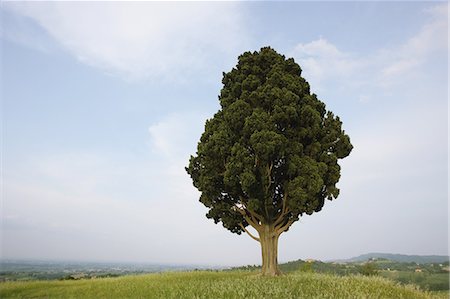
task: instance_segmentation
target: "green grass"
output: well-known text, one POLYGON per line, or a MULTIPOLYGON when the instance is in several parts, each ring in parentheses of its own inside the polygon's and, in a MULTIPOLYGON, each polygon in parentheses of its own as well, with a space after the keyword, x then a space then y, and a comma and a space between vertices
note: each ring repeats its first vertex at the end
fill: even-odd
POLYGON ((447 299, 450 298, 450 291, 446 290, 444 291, 431 291, 431 295, 432 293, 435 297, 436 298, 440 298, 445 299, 443 298, 447 299))
POLYGON ((278 277, 261 277, 253 272, 214 272, 201 271, 197 272, 179 272, 130 276, 110 278, 70 281, 40 281, 18 282, 0 282, 0 298, 406 298, 410 299, 419 298, 445 298, 438 294, 436 295, 420 291, 411 286, 401 286, 389 280, 379 277, 346 276, 342 277, 327 274, 307 273, 294 273, 278 277))
POLYGON ((414 284, 418 286, 423 290, 438 291, 442 291, 449 290, 449 273, 417 273, 409 271, 380 271, 379 275, 390 279, 394 280, 403 284, 414 284))

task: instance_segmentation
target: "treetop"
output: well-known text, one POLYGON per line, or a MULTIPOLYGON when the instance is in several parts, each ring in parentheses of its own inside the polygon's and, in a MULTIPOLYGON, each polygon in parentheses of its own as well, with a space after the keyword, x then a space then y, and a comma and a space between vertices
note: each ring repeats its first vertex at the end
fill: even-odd
POLYGON ((189 165, 186 169, 201 194, 200 201, 210 209, 207 216, 217 222, 221 221, 225 227, 233 232, 241 233, 248 224, 269 224, 279 227, 287 227, 304 214, 311 214, 321 210, 326 199, 332 200, 338 197, 339 191, 336 185, 340 177, 340 167, 337 160, 348 156, 352 149, 350 139, 343 130, 341 120, 331 112, 326 110, 326 106, 315 94, 311 94, 309 84, 301 75, 301 67, 291 58, 287 59, 268 46, 259 51, 246 52, 239 56, 237 65, 229 72, 223 74, 223 87, 219 96, 221 108, 212 118, 206 121, 205 130, 200 139, 196 155, 191 157, 189 165))

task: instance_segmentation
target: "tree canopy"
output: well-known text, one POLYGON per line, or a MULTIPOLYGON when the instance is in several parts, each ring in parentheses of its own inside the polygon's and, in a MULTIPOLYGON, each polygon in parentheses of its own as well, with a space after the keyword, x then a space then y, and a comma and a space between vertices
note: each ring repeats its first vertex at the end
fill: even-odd
POLYGON ((269 234, 278 237, 304 214, 310 215, 322 209, 326 199, 331 200, 338 197, 339 191, 336 185, 340 177, 340 167, 337 160, 348 156, 352 149, 349 137, 342 128, 342 123, 338 116, 327 110, 325 105, 315 94, 311 93, 309 85, 301 75, 301 67, 291 58, 287 59, 268 46, 256 52, 246 52, 239 56, 237 66, 227 73, 223 73, 223 87, 219 96, 221 108, 212 118, 207 120, 195 156, 191 156, 187 170, 193 181, 194 186, 201 192, 200 201, 209 209, 207 216, 234 233, 240 234, 245 231, 254 239, 262 242, 261 236, 269 234), (245 228, 250 224, 259 232, 259 239, 245 228))

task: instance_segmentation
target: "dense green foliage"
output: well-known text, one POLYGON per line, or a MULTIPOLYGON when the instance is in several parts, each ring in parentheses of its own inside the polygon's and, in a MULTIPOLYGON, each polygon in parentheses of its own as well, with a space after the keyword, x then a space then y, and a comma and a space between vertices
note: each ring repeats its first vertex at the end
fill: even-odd
POLYGON ((366 262, 360 266, 360 271, 362 275, 370 276, 377 275, 379 271, 375 263, 371 262, 366 262))
POLYGON ((22 282, 6 282, 0 283, 0 298, 7 298, 347 298, 436 298, 430 294, 420 291, 408 286, 400 286, 388 280, 378 277, 349 276, 345 277, 313 273, 295 273, 279 277, 261 277, 252 272, 202 272, 190 272, 155 274, 134 276, 127 276, 116 278, 95 279, 74 281, 44 281, 22 282))
POLYGON ((258 52, 246 52, 239 57, 237 66, 223 76, 223 87, 219 97, 221 108, 214 116, 206 122, 205 130, 199 142, 196 156, 192 156, 187 171, 190 175, 196 188, 201 192, 200 201, 209 208, 208 217, 220 222, 232 232, 240 234, 249 223, 257 229, 259 224, 274 224, 276 233, 286 231, 292 223, 304 214, 311 214, 321 210, 326 199, 330 200, 338 196, 339 191, 336 185, 340 177, 339 159, 346 157, 352 149, 349 137, 342 131, 340 119, 331 112, 326 110, 325 104, 319 100, 315 94, 311 94, 309 85, 301 75, 301 68, 292 58, 288 59, 268 47, 258 52))

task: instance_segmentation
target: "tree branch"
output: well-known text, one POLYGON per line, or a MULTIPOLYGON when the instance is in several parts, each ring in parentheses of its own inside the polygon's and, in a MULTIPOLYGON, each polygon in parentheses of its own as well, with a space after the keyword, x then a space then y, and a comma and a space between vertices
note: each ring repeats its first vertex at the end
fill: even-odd
POLYGON ((269 193, 270 186, 272 185, 272 174, 273 162, 271 162, 269 166, 268 164, 266 170, 267 180, 268 178, 267 184, 265 188, 266 199, 264 201, 264 207, 266 215, 266 218, 270 221, 269 219, 271 218, 269 214, 268 207, 268 199, 269 197, 267 196, 269 193))
POLYGON ((287 230, 295 221, 296 220, 291 219, 293 220, 289 220, 287 223, 276 230, 277 233, 280 234, 287 230))
POLYGON ((238 212, 243 216, 244 216, 246 215, 245 210, 241 208, 236 205, 235 205, 231 208, 235 208, 233 210, 237 211, 238 212))
POLYGON ((258 229, 260 226, 260 225, 257 220, 254 219, 248 209, 243 209, 239 207, 236 205, 233 206, 233 207, 235 211, 236 211, 241 214, 246 221, 253 227, 258 231, 258 229), (246 214, 249 213, 250 215, 250 217, 246 214))
POLYGON ((287 209, 287 200, 288 194, 286 191, 283 197, 282 204, 282 213, 286 213, 287 209))
POLYGON ((285 193, 285 195, 283 197, 282 204, 282 208, 280 214, 277 218, 274 224, 275 225, 277 225, 283 222, 285 216, 290 212, 288 207, 287 206, 287 193, 285 193))
POLYGON ((250 216, 253 221, 254 222, 259 226, 260 223, 262 223, 262 221, 260 217, 260 216, 248 209, 247 208, 247 212, 248 212, 250 216))
POLYGON ((254 220, 245 215, 243 216, 246 221, 253 227, 258 231, 258 230, 260 226, 258 223, 254 222, 254 220))
POLYGON ((270 167, 268 164, 267 169, 267 171, 268 183, 266 187, 266 193, 267 193, 272 183, 272 178, 271 173, 272 175, 273 162, 271 162, 270 167))
POLYGON ((257 241, 260 242, 260 239, 252 234, 246 229, 242 223, 239 223, 240 227, 252 238, 257 241))
POLYGON ((248 207, 245 203, 242 196, 240 196, 240 201, 242 205, 243 205, 245 209, 250 215, 252 219, 255 223, 262 222, 263 218, 254 211, 253 211, 249 208, 248 207))

